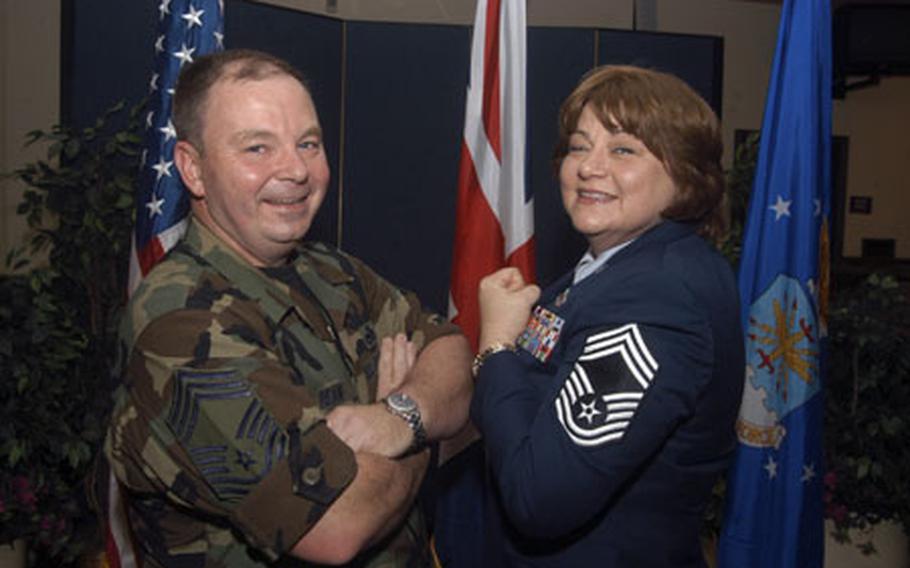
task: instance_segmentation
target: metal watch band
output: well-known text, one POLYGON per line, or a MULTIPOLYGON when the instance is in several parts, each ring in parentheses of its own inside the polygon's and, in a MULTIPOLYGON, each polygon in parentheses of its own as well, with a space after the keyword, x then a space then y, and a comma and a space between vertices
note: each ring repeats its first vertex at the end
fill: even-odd
POLYGON ((383 401, 388 411, 404 420, 413 433, 413 439, 410 447, 406 450, 405 456, 421 450, 427 445, 427 434, 422 422, 422 416, 416 401, 407 394, 400 392, 395 392, 386 397, 383 401))

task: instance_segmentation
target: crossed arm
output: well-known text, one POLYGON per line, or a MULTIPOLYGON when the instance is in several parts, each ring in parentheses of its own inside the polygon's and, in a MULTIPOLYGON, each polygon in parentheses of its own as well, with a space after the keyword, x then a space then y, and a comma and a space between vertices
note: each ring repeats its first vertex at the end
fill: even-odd
POLYGON ((351 483, 318 521, 297 543, 290 552, 293 556, 312 562, 334 565, 345 564, 354 558, 358 553, 379 541, 397 527, 405 519, 418 492, 429 458, 429 450, 401 460, 393 460, 365 452, 356 452, 357 474, 351 483))
POLYGON ((389 413, 381 399, 395 389, 410 395, 418 404, 429 440, 440 440, 456 434, 466 424, 472 389, 472 384, 469 373, 471 354, 466 339, 460 335, 449 335, 438 338, 426 346, 417 357, 410 371, 402 372, 402 365, 406 365, 407 340, 400 334, 396 339, 384 341, 383 353, 392 352, 393 368, 389 371, 390 380, 384 380, 381 372, 377 402, 366 405, 342 405, 333 410, 327 417, 327 424, 334 433, 357 452, 365 451, 388 457, 400 457, 409 447, 414 435, 403 419, 389 413))
MULTIPOLYGON (((293 555, 306 560, 329 564, 344 564, 361 551, 382 539, 405 518, 416 496, 429 460, 429 450, 396 460, 411 444, 413 433, 403 420, 387 411, 381 401, 367 405, 343 405, 332 411, 327 418, 329 428, 356 451, 358 471, 352 482, 319 520, 291 550, 293 555)), ((461 335, 445 336, 434 340, 417 357, 414 347, 402 334, 393 339, 385 338, 381 351, 378 399, 395 390, 402 390, 416 400, 420 408, 429 439, 434 440, 452 435, 466 423, 472 387, 469 375, 470 353, 466 340, 461 335)))

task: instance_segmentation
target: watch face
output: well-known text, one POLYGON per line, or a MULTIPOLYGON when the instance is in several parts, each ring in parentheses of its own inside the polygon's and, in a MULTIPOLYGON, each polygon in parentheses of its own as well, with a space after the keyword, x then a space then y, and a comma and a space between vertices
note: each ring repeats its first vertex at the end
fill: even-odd
POLYGON ((399 392, 390 394, 387 399, 390 405, 396 410, 404 412, 413 412, 416 408, 416 403, 411 397, 406 394, 399 392))

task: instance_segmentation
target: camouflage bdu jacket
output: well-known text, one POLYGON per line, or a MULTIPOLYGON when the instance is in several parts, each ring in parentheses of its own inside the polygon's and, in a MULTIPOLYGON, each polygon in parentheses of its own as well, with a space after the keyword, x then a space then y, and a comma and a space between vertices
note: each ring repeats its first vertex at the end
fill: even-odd
MULTIPOLYGON (((352 480, 357 469, 352 451, 326 427, 323 417, 339 403, 367 403, 375 400, 380 339, 404 331, 421 346, 457 328, 421 308, 416 296, 400 291, 354 258, 320 244, 302 245, 282 276, 249 266, 200 223, 193 221, 183 242, 149 274, 133 297, 121 326, 122 380, 105 448, 115 474, 127 491, 129 516, 144 566, 226 566, 304 565, 284 554, 300 539, 352 480), (298 278, 303 282, 292 288, 284 282, 298 278)), ((369 552, 356 560, 356 566, 409 566, 426 562, 426 533, 415 509, 404 528, 382 550, 369 552)))

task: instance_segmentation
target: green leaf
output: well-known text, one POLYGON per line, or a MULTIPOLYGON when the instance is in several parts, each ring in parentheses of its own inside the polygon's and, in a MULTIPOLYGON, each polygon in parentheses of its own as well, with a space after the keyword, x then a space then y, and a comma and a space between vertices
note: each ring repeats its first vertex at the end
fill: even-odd
POLYGON ((10 467, 15 467, 20 460, 25 454, 25 448, 23 444, 19 441, 13 440, 12 446, 9 452, 7 462, 10 467))
POLYGON ((72 159, 80 152, 81 145, 78 139, 71 139, 66 142, 65 147, 64 154, 67 159, 72 159))
POLYGON ((862 457, 857 465, 856 473, 857 479, 861 480, 866 478, 868 476, 870 468, 870 461, 868 457, 862 457))

